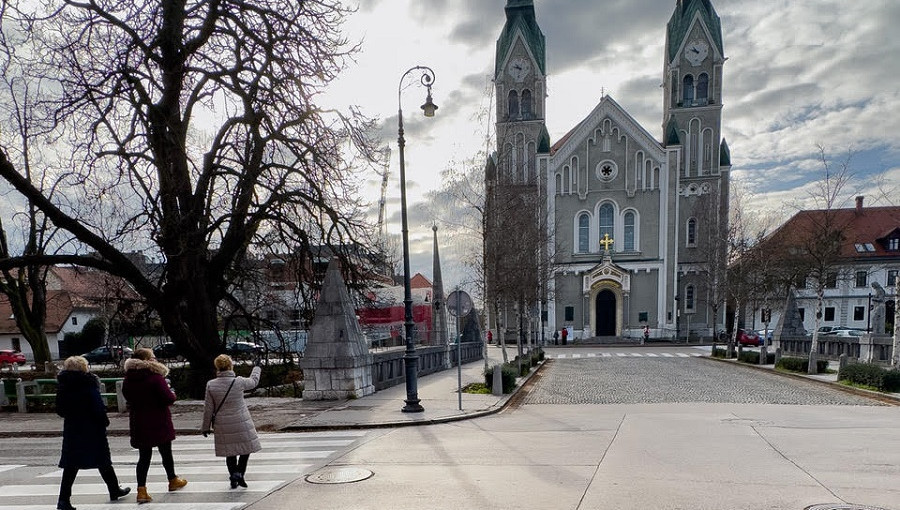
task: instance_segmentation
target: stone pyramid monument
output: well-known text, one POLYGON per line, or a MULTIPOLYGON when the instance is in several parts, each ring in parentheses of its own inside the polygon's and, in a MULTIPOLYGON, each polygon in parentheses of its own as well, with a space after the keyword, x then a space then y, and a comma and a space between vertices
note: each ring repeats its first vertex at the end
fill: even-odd
POLYGON ((328 267, 310 331, 307 345, 300 365, 304 373, 303 400, 328 400, 358 398, 375 392, 372 377, 373 356, 369 352, 368 345, 357 320, 354 306, 340 271, 340 264, 338 258, 333 258, 328 267))

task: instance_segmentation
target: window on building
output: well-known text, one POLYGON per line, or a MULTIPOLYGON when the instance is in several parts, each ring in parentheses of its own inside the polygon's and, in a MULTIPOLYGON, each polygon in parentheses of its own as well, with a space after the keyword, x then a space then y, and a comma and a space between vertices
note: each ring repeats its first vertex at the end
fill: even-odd
POLYGON ((833 307, 825 307, 824 312, 824 320, 827 322, 833 322, 835 319, 835 308, 833 307))
POLYGON ((895 287, 898 276, 898 270, 888 270, 887 275, 887 286, 890 287, 895 287))
POLYGON ((696 99, 698 104, 703 105, 707 103, 708 95, 708 75, 705 73, 701 73, 698 77, 696 91, 696 99))
POLYGON ((275 321, 277 317, 277 313, 276 310, 272 309, 268 309, 267 311, 266 309, 266 319, 271 322, 275 321))
POLYGON ((585 253, 589 252, 590 234, 590 216, 586 213, 582 213, 578 219, 578 253, 585 253))
POLYGON ((685 309, 688 311, 693 311, 695 308, 695 290, 693 285, 688 285, 685 289, 685 309))
POLYGON ((645 311, 639 311, 638 318, 639 323, 644 323, 648 322, 649 312, 645 311))
POLYGON ((687 246, 691 247, 696 246, 697 228, 697 223, 696 219, 692 218, 688 220, 687 227, 687 234, 686 238, 687 246))
POLYGON ((627 211, 624 216, 624 251, 635 251, 635 214, 631 211, 627 211))
POLYGON ((800 307, 799 309, 798 307, 798 314, 801 321, 805 321, 805 308, 800 307))
POLYGON ((512 119, 519 117, 519 102, 518 95, 517 91, 513 90, 509 92, 508 99, 508 117, 512 119))
POLYGON ((564 320, 567 321, 574 321, 574 306, 566 306, 564 310, 564 320))
POLYGON ((890 251, 900 251, 900 238, 892 238, 894 239, 889 239, 887 243, 887 249, 890 251))
POLYGON ((856 287, 860 288, 861 287, 867 287, 867 278, 868 274, 867 271, 856 271, 856 287))
POLYGON ((533 110, 532 95, 530 90, 526 89, 522 91, 521 98, 521 114, 523 119, 531 119, 533 115, 533 110))
POLYGON ((71 324, 74 326, 78 325, 78 320, 77 316, 72 316, 71 320, 71 324))
POLYGON ((694 97, 694 80, 692 75, 688 74, 683 79, 683 106, 689 106, 693 103, 694 97))
POLYGON ((856 321, 861 321, 865 319, 865 307, 863 306, 856 306, 854 307, 853 316, 853 320, 856 321))
POLYGON ((614 239, 614 209, 612 205, 608 203, 601 205, 599 212, 599 239, 604 239, 607 233, 610 239, 614 239))
POLYGON ((825 275, 825 288, 837 288, 837 272, 831 272, 825 275))
POLYGON ((14 336, 11 340, 11 346, 12 350, 19 352, 21 352, 21 342, 19 338, 14 336))

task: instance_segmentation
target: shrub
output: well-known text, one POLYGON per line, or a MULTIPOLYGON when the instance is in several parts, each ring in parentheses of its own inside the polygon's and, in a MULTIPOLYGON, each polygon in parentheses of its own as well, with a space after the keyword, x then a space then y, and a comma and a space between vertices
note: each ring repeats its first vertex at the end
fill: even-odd
MULTIPOLYGON (((514 363, 509 363, 501 365, 501 373, 502 389, 503 393, 511 393, 515 387, 517 375, 517 369, 514 363)), ((493 388, 493 371, 494 367, 489 367, 485 372, 485 386, 493 388)))
POLYGON ((462 390, 463 392, 471 394, 491 394, 491 389, 483 383, 477 382, 475 383, 471 383, 463 387, 462 390))
MULTIPOLYGON (((759 364, 760 353, 756 351, 744 351, 738 356, 738 361, 753 364, 759 364)), ((766 364, 774 364, 775 355, 774 353, 767 353, 766 360, 766 364)))
MULTIPOLYGON (((808 358, 788 357, 782 357, 776 366, 776 368, 780 368, 786 371, 808 373, 808 358)), ((827 370, 828 362, 827 360, 817 360, 817 373, 823 373, 827 370)))
POLYGON ((851 383, 873 387, 880 391, 895 392, 900 391, 900 371, 896 370, 890 370, 874 364, 868 363, 850 363, 840 369, 838 376, 838 380, 845 380, 851 383))

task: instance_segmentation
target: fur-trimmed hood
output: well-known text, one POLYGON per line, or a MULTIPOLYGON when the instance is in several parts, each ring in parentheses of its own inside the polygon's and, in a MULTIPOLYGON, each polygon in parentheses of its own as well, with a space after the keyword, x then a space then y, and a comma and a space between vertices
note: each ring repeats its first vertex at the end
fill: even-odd
POLYGON ((124 367, 126 371, 146 369, 153 373, 158 374, 164 377, 168 375, 169 370, 166 366, 159 362, 154 360, 142 360, 134 358, 126 359, 124 367))

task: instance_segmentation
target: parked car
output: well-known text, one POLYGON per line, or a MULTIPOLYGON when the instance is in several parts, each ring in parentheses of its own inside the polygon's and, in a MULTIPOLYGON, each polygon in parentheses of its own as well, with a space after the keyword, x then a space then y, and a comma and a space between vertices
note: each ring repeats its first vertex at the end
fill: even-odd
POLYGON ((26 362, 26 358, 24 354, 18 351, 10 350, 0 350, 0 365, 5 364, 13 364, 24 365, 26 362))
POLYGON ((843 329, 838 326, 822 326, 817 329, 817 330, 820 335, 825 334, 827 334, 833 331, 839 329, 843 329))
POLYGON ((773 340, 774 336, 774 331, 771 329, 767 330, 769 331, 764 330, 760 330, 756 331, 756 334, 761 338, 766 338, 768 344, 771 344, 773 340))
POLYGON ((843 329, 835 329, 825 334, 822 336, 852 337, 860 337, 865 334, 865 330, 853 328, 847 328, 843 329))
POLYGON ((760 346, 760 335, 753 331, 747 331, 739 328, 737 336, 738 343, 741 345, 750 346, 760 346))
POLYGON ((174 359, 177 361, 182 361, 185 359, 177 347, 173 342, 167 342, 153 347, 152 350, 156 358, 161 359, 174 359))
POLYGON ((82 355, 89 363, 104 363, 117 362, 120 360, 130 358, 134 352, 131 348, 122 346, 101 346, 82 355))
POLYGON ((235 358, 248 358, 262 355, 265 351, 264 347, 248 342, 237 341, 230 344, 226 347, 225 352, 235 358))

